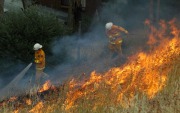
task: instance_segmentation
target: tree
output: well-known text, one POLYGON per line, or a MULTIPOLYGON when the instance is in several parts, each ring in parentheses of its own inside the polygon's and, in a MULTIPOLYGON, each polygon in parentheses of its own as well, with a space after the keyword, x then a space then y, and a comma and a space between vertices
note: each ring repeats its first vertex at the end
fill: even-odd
POLYGON ((73 10, 72 12, 73 8, 73 0, 69 0, 69 4, 68 13, 68 24, 70 28, 73 28, 73 10))
POLYGON ((0 0, 0 14, 1 16, 4 12, 4 0, 0 0))

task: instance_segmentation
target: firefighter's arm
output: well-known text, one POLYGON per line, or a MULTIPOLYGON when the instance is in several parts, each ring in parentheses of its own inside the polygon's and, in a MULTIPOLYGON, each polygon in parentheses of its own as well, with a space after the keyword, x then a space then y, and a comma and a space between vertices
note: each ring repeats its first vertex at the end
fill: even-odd
POLYGON ((122 31, 127 34, 128 34, 128 31, 125 29, 119 26, 120 27, 118 27, 120 31, 122 31))
POLYGON ((106 32, 106 36, 111 39, 112 37, 113 39, 113 35, 107 31, 106 32))

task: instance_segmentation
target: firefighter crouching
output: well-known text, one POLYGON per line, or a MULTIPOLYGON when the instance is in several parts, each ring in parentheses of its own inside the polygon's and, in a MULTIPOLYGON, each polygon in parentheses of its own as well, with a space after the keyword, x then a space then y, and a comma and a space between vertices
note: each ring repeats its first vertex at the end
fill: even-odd
POLYGON ((105 26, 106 30, 106 34, 109 40, 109 49, 113 52, 115 52, 119 54, 122 54, 122 47, 121 49, 122 42, 123 42, 121 33, 124 32, 122 33, 128 34, 128 31, 123 28, 119 26, 113 25, 113 23, 111 22, 108 23, 107 22, 105 26))
POLYGON ((41 45, 38 43, 37 42, 34 46, 35 54, 35 60, 34 61, 36 65, 36 76, 35 77, 36 83, 39 83, 40 82, 40 78, 42 78, 42 76, 46 73, 43 72, 45 68, 45 54, 43 50, 42 49, 42 45, 41 45))

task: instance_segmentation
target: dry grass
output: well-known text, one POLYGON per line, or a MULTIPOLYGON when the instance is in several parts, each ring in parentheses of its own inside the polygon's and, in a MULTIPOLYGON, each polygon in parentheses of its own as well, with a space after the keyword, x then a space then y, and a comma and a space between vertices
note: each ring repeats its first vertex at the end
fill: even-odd
MULTIPOLYGON (((40 94, 28 95, 20 97, 16 100, 11 102, 4 102, 4 105, 0 107, 0 112, 3 113, 12 113, 10 112, 19 113, 26 113, 30 111, 34 112, 35 113, 93 113, 147 113, 179 113, 180 111, 180 63, 180 59, 178 59, 175 64, 172 70, 168 75, 168 80, 166 86, 162 91, 157 94, 155 98, 151 99, 148 99, 146 95, 141 93, 136 92, 138 93, 131 100, 127 98, 124 98, 124 102, 120 103, 117 103, 114 101, 117 94, 116 93, 112 93, 105 84, 101 83, 102 90, 98 90, 94 92, 80 98, 70 110, 65 110, 65 106, 64 102, 65 102, 67 96, 67 92, 70 90, 68 85, 69 81, 65 81, 67 82, 63 84, 65 85, 59 86, 56 90, 45 92, 47 93, 40 94), (40 106, 36 106, 40 101, 41 105, 40 106), (31 101, 30 103, 26 102, 28 99, 31 101)), ((95 87, 97 86, 92 86, 95 87)))

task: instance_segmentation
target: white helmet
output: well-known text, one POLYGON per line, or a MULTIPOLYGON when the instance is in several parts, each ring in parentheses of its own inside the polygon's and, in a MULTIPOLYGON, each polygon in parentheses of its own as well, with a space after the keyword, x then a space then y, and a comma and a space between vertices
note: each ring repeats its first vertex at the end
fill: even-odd
POLYGON ((34 46, 34 50, 39 50, 37 49, 43 48, 41 47, 43 46, 38 43, 37 42, 34 46))
POLYGON ((105 28, 108 30, 110 30, 113 25, 113 23, 112 22, 108 22, 107 24, 106 22, 105 28))

